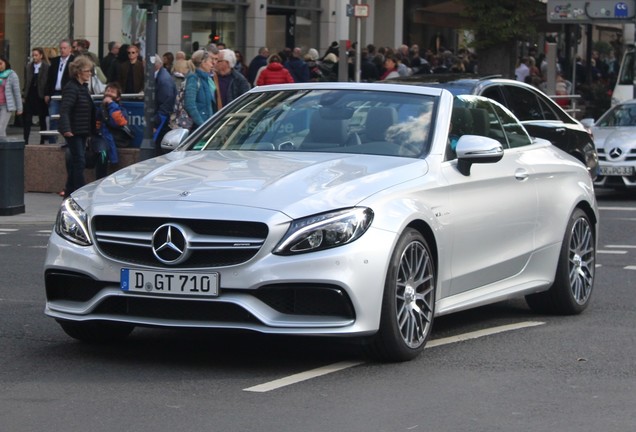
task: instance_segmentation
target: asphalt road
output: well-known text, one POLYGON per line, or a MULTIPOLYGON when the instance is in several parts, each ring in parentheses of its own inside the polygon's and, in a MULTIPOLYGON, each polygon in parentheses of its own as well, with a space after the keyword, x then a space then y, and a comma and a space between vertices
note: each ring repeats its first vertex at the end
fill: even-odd
POLYGON ((558 317, 533 314, 522 301, 506 302, 437 319, 430 346, 417 360, 400 364, 373 363, 361 356, 358 348, 344 340, 278 337, 232 332, 210 332, 137 329, 124 344, 112 346, 84 345, 71 340, 43 312, 44 301, 42 267, 50 224, 0 225, 0 259, 3 277, 0 282, 0 431, 259 431, 348 431, 636 431, 636 297, 634 293, 636 267, 636 194, 599 193, 602 219, 595 290, 590 308, 580 316, 558 317))

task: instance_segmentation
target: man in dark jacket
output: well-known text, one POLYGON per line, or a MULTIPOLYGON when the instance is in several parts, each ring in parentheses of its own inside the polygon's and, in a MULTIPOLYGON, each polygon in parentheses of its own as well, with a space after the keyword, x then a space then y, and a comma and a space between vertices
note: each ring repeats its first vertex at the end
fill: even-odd
POLYGON ((108 73, 113 63, 116 61, 119 51, 121 45, 117 41, 112 41, 108 43, 108 49, 109 51, 107 55, 102 59, 100 64, 101 68, 104 73, 108 73))
POLYGON ((234 51, 230 49, 221 49, 219 53, 218 61, 216 65, 217 79, 222 102, 222 106, 224 106, 241 95, 249 91, 250 87, 249 83, 242 74, 234 69, 236 62, 236 57, 234 51))
MULTIPOLYGON (((55 100, 51 98, 54 96, 60 96, 63 88, 69 80, 68 65, 75 59, 71 52, 71 42, 67 39, 62 39, 59 44, 59 48, 60 56, 51 59, 48 74, 44 97, 45 101, 48 105, 50 120, 50 130, 57 130, 58 126, 58 122, 52 118, 59 114, 60 104, 60 100, 55 100)), ((56 136, 50 136, 49 143, 56 143, 56 136)))
POLYGON ((173 112, 177 93, 175 82, 167 69, 163 67, 163 58, 156 53, 154 57, 155 79, 155 116, 153 122, 154 133, 153 138, 155 145, 157 155, 163 154, 161 147, 161 142, 166 133, 170 130, 169 123, 170 116, 173 112))
POLYGON ((248 74, 247 78, 250 85, 255 87, 255 80, 258 72, 260 68, 267 65, 267 60, 269 56, 269 51, 267 47, 261 47, 258 52, 258 55, 253 58, 248 67, 248 74))
POLYGON ((144 87, 144 75, 145 73, 143 63, 139 57, 139 47, 136 45, 130 45, 127 49, 128 61, 123 63, 118 71, 117 78, 124 93, 139 93, 143 91, 144 87))
POLYGON ((302 57, 301 48, 297 47, 293 49, 292 56, 284 64, 285 68, 289 70, 296 83, 301 83, 308 82, 310 78, 310 73, 309 68, 307 64, 302 57))

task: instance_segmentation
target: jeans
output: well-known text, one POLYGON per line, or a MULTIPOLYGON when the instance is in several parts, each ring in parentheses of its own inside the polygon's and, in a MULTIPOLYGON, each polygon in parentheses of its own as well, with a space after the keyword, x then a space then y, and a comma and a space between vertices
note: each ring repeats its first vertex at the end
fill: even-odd
MULTIPOLYGON (((51 99, 49 102, 49 106, 50 126, 50 130, 57 130, 58 126, 58 120, 51 117, 58 114, 59 114, 61 102, 60 100, 55 100, 51 99)), ((49 139, 49 143, 54 144, 56 143, 56 137, 52 135, 49 139)))
POLYGON ((77 136, 65 137, 67 148, 66 162, 67 172, 67 180, 65 190, 66 196, 85 185, 84 171, 85 169, 85 149, 88 136, 77 136))
POLYGON ((0 105, 0 137, 6 137, 6 130, 11 117, 11 113, 7 109, 7 105, 0 105))

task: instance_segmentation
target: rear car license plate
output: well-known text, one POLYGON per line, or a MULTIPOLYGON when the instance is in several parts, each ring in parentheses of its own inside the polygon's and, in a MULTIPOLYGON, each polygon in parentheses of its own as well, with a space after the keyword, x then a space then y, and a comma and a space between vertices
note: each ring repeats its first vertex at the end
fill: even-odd
POLYGON ((219 273, 162 272, 133 269, 122 268, 121 273, 120 285, 122 290, 126 292, 132 292, 158 294, 181 296, 199 296, 214 297, 218 296, 219 284, 219 273))
POLYGON ((600 166, 600 174, 606 176, 631 176, 634 172, 634 168, 631 166, 600 166))

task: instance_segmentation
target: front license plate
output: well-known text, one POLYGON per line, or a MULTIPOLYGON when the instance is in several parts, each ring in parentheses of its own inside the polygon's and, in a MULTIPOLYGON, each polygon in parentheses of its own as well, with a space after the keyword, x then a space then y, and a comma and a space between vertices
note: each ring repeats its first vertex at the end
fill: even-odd
POLYGON ((219 280, 219 273, 160 272, 123 268, 122 267, 120 284, 122 291, 131 292, 184 296, 202 296, 213 297, 218 296, 219 280))
POLYGON ((629 176, 633 175, 634 168, 630 166, 600 166, 600 174, 606 176, 629 176))

